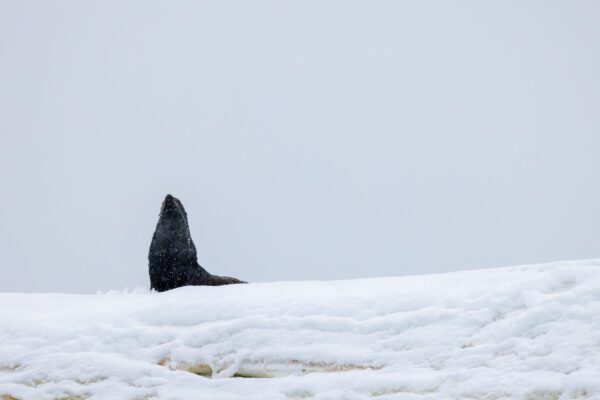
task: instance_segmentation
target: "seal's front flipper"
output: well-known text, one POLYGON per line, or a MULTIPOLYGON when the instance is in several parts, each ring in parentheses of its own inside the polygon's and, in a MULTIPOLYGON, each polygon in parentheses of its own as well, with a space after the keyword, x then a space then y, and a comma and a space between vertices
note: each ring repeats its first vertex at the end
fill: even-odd
POLYGON ((211 275, 210 281, 210 285, 216 286, 234 284, 243 284, 248 283, 235 278, 223 276, 211 275))

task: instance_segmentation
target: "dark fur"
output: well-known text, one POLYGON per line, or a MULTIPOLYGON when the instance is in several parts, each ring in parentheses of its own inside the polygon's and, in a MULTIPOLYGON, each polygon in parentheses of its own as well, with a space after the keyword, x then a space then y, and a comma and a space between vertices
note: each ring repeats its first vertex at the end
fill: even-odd
POLYGON ((151 288, 160 292, 188 285, 209 285, 214 286, 241 283, 247 283, 234 278, 212 275, 198 264, 196 249, 191 237, 186 212, 180 201, 171 195, 167 195, 162 206, 158 223, 152 239, 149 255, 149 269, 151 288))

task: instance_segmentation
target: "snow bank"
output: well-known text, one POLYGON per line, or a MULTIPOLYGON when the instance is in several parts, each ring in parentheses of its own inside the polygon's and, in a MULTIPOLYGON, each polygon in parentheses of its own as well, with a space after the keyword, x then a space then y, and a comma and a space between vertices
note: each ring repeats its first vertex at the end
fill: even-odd
POLYGON ((600 397, 600 261, 581 261, 421 276, 325 282, 281 282, 218 287, 187 287, 163 293, 134 292, 91 295, 0 293, 0 399, 318 399, 503 399, 563 399, 600 397))

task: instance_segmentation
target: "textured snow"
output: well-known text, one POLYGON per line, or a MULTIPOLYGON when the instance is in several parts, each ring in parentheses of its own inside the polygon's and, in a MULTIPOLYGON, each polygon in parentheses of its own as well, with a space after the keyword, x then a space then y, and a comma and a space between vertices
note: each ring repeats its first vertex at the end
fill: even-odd
POLYGON ((549 399, 600 398, 600 260, 592 260, 420 276, 333 281, 258 283, 220 287, 186 287, 163 293, 140 291, 91 295, 0 293, 0 399, 314 399, 549 399))

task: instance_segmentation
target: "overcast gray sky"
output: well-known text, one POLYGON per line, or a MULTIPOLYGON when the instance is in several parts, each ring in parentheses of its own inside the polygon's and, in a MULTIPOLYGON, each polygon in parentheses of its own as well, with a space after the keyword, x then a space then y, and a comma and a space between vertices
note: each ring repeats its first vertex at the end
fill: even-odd
POLYGON ((104 1, 39 1, 7 0, 0 2, 0 291, 53 291, 86 292, 148 285, 147 252, 164 195, 172 192, 187 208, 200 263, 211 272, 253 281, 336 279, 428 273, 600 256, 600 156, 600 2, 594 1, 104 1))

